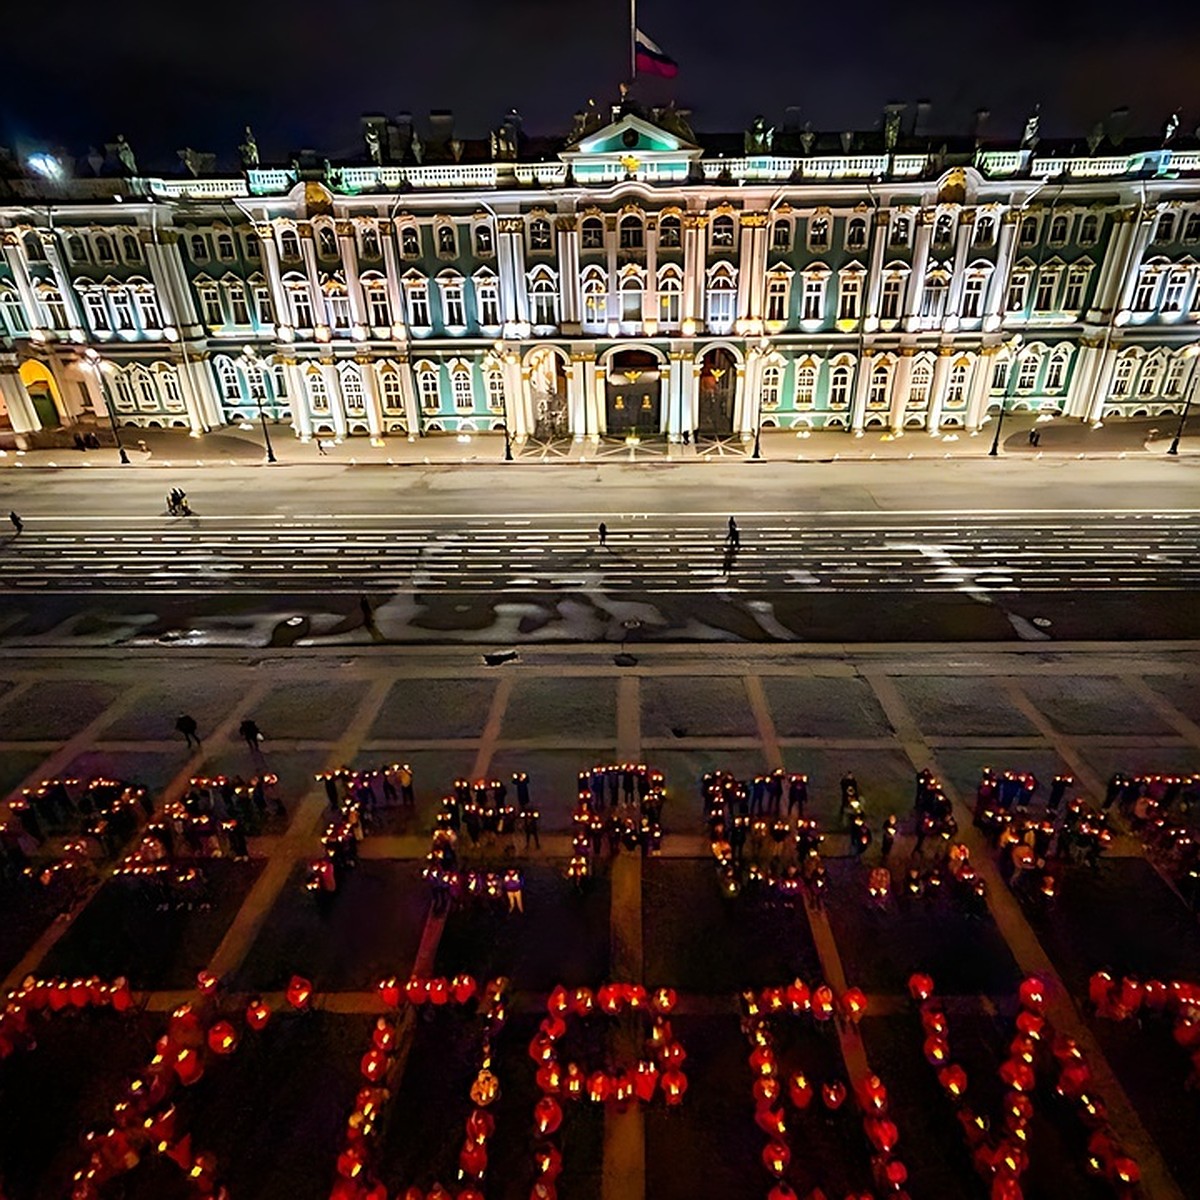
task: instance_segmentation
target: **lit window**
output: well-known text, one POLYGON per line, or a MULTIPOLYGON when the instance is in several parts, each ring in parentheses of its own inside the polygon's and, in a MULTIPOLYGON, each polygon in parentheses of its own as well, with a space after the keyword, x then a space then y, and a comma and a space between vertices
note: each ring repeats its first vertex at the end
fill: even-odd
POLYGON ((549 252, 552 247, 551 227, 549 221, 543 218, 536 218, 529 223, 529 244, 532 252, 549 252))
POLYGON ((1048 364, 1044 388, 1048 391, 1057 391, 1062 388, 1068 359, 1067 355, 1057 351, 1050 359, 1048 364))
POLYGON ((251 323, 245 288, 239 283, 228 285, 228 296, 234 325, 247 326, 251 323))
POLYGON ((777 275, 769 277, 767 293, 767 320, 774 322, 785 322, 787 318, 787 311, 789 287, 789 280, 784 276, 777 275))
POLYGON ((582 281, 583 323, 590 331, 595 332, 603 329, 607 320, 607 286, 604 275, 592 268, 582 281))
POLYGON ((492 230, 489 225, 481 223, 474 227, 476 257, 490 257, 494 252, 492 230))
POLYGON ((97 262, 104 264, 113 264, 117 260, 111 239, 106 235, 98 235, 94 241, 97 262))
POLYGON ((236 259, 236 252, 234 240, 231 234, 227 232, 218 232, 215 237, 216 256, 220 261, 229 262, 236 259))
POLYGON ((1094 246, 1099 239, 1099 217, 1094 214, 1088 214, 1081 220, 1079 235, 1079 242, 1081 246, 1094 246))
POLYGON ((306 288, 300 287, 290 288, 290 294, 295 326, 301 329, 310 329, 315 326, 314 313, 310 296, 306 288))
POLYGON ((929 276, 926 280, 921 299, 921 317, 933 320, 941 320, 944 315, 948 291, 948 280, 943 274, 939 273, 929 276))
POLYGON ((298 235, 293 229, 283 229, 280 234, 280 254, 286 260, 296 260, 300 258, 300 247, 298 235))
POLYGON ((440 394, 436 370, 429 368, 418 371, 418 386, 422 408, 429 412, 437 412, 440 407, 440 394))
POLYGON ((763 408, 772 409, 778 408, 782 383, 782 369, 777 366, 769 366, 763 369, 762 375, 760 399, 763 408))
POLYGON ((1134 369, 1136 364, 1134 358, 1124 357, 1118 360, 1114 372, 1111 394, 1115 397, 1127 396, 1131 389, 1131 382, 1134 369))
POLYGON ((995 241, 995 219, 990 215, 984 215, 979 217, 976 223, 974 241, 976 245, 982 247, 989 246, 995 241))
POLYGON ((829 220, 825 217, 812 217, 808 223, 808 241, 810 249, 818 251, 827 249, 829 245, 829 220))
POLYGON ((905 246, 909 243, 911 224, 910 219, 905 216, 896 216, 893 220, 891 228, 890 244, 895 247, 905 246))
POLYGON ((554 327, 557 323, 557 315, 558 295, 556 281, 542 269, 530 285, 529 299, 532 324, 539 327, 554 327))
POLYGON ((305 380, 311 411, 315 414, 322 415, 329 413, 329 400, 327 387, 324 377, 318 369, 312 369, 306 373, 305 380))
POLYGON ((385 285, 377 284, 366 288, 366 295, 369 317, 371 325, 376 328, 387 329, 392 323, 390 304, 385 285))
POLYGON ((802 313, 803 319, 807 321, 816 321, 822 319, 824 306, 825 284, 825 277, 821 275, 808 275, 804 280, 802 313))
POLYGON ((205 325, 220 326, 225 323, 224 314, 216 285, 206 285, 199 292, 205 325))
POLYGON ((850 369, 846 366, 839 366, 834 368, 830 375, 829 408, 846 408, 849 404, 850 378, 850 369))
POLYGON ((499 295, 498 284, 494 277, 488 277, 477 279, 475 284, 478 309, 478 317, 480 325, 484 327, 497 327, 501 324, 499 308, 499 295))
POLYGON ((659 322, 664 328, 673 329, 679 327, 681 316, 682 282, 676 268, 668 268, 659 273, 659 322))
POLYGON ((400 230, 401 254, 406 258, 420 258, 420 241, 418 228, 412 225, 406 225, 400 230))
POLYGON ((338 250, 334 232, 329 226, 319 226, 317 233, 317 247, 319 255, 324 258, 337 258, 338 250))
POLYGON ((679 217, 674 215, 667 215, 662 218, 659 227, 659 245, 663 248, 678 248, 681 244, 681 225, 679 217))
POLYGON ((1020 364, 1017 381, 1017 391, 1030 391, 1035 387, 1040 364, 1039 357, 1033 353, 1028 353, 1020 360, 1020 364))
POLYGON ((451 378, 455 410, 462 412, 471 412, 474 407, 474 394, 473 383, 470 368, 460 367, 452 372, 451 378))
POLYGON ((1174 271, 1169 276, 1164 291, 1161 311, 1165 313, 1178 313, 1182 311, 1184 294, 1188 280, 1187 272, 1174 271))
POLYGON ((888 407, 888 390, 890 379, 890 373, 887 365, 879 364, 871 370, 867 404, 868 408, 879 409, 888 407))
POLYGON ((790 250, 792 237, 790 221, 784 220, 776 220, 772 226, 772 237, 771 242, 773 250, 784 252, 790 250))
POLYGON ((1029 278, 1026 273, 1017 273, 1012 276, 1009 286, 1006 307, 1008 312, 1022 312, 1026 307, 1029 278))
POLYGON ((627 215, 621 219, 619 226, 619 246, 623 249, 642 249, 644 245, 644 228, 640 217, 633 215, 627 215))
POLYGON ((274 311, 269 288, 264 285, 255 287, 255 301, 259 326, 269 326, 274 324, 274 311))
POLYGON ((642 279, 638 276, 631 274, 622 279, 620 285, 621 319, 625 322, 638 322, 642 321, 643 291, 642 279))
POLYGON ((594 217, 589 217, 582 222, 581 231, 581 249, 602 249, 604 242, 604 228, 601 219, 594 217))
POLYGON ((1054 310, 1054 299, 1057 289, 1058 271, 1054 269, 1040 271, 1035 298, 1035 309, 1040 312, 1049 312, 1054 310))
POLYGON ((907 408, 924 410, 928 405, 932 381, 932 371, 927 363, 922 362, 914 365, 910 377, 909 394, 907 400, 907 408))
POLYGON ((340 379, 342 395, 348 414, 361 414, 365 412, 365 393, 361 377, 357 368, 349 365, 342 371, 340 379))
POLYGON ((984 284, 984 277, 977 274, 968 277, 965 282, 962 298, 962 309, 961 314, 964 319, 975 319, 980 316, 984 284))
POLYGON ((817 374, 816 367, 809 365, 801 365, 796 368, 795 377, 795 408, 810 408, 814 405, 817 374))
POLYGON ((402 383, 398 373, 392 369, 381 370, 379 375, 381 386, 383 408, 390 412, 401 412, 404 408, 402 383))
POLYGON ((1152 358, 1145 363, 1139 378, 1137 392, 1139 396, 1152 396, 1157 393, 1163 370, 1162 360, 1158 358, 1152 358))
POLYGON ((129 294, 121 287, 112 291, 110 295, 110 300, 115 320, 115 326, 118 331, 125 332, 132 332, 135 328, 132 303, 129 294))
POLYGON ((966 386, 968 371, 968 364, 960 361, 951 368, 947 386, 946 399, 946 404, 950 406, 961 406, 965 401, 966 386))
POLYGON ((902 276, 891 274, 885 278, 881 294, 880 317, 884 320, 894 320, 899 318, 903 294, 904 280, 902 276))
POLYGON ((499 370, 493 369, 485 372, 485 381, 487 393, 487 399, 489 410, 496 412, 504 412, 505 406, 505 397, 503 373, 499 370))
POLYGON ((441 283, 444 320, 445 325, 450 328, 465 328, 466 324, 463 285, 461 281, 441 283))
POLYGON ((1068 273, 1062 301, 1062 310, 1066 312, 1077 312, 1082 306, 1083 291, 1088 277, 1086 269, 1072 268, 1068 273))
POLYGON ((715 218, 712 223, 712 245, 716 248, 731 248, 734 244, 734 222, 731 216, 722 215, 715 218))
POLYGON ((406 294, 409 316, 409 324, 414 327, 427 329, 431 326, 427 283, 423 280, 413 280, 407 282, 406 294))
POLYGON ((945 249, 951 245, 953 240, 953 218, 950 214, 944 213, 938 216, 935 223, 933 234, 933 244, 936 248, 945 249))
POLYGON ((846 248, 852 251, 857 251, 865 248, 867 240, 867 224, 864 218, 851 218, 847 225, 846 248))
POLYGON ((457 253, 457 246, 454 226, 448 223, 443 223, 437 226, 437 234, 438 254, 442 257, 454 257, 457 253))
POLYGON ((708 325, 714 332, 727 332, 734 322, 736 295, 734 277, 727 270, 721 269, 711 276, 707 294, 708 316, 708 325))
POLYGON ((1134 311, 1143 312, 1153 312, 1155 305, 1155 298, 1158 287, 1158 275, 1156 271, 1146 270, 1141 273, 1134 296, 1133 307, 1134 311))
POLYGON ((838 319, 844 321, 857 320, 859 316, 859 305, 861 293, 861 274, 855 273, 843 274, 840 280, 838 319))

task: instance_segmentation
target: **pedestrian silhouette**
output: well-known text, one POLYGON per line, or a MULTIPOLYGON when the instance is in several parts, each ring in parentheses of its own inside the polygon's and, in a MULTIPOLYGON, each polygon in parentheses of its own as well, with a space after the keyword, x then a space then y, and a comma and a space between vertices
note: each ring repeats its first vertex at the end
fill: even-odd
POLYGON ((251 750, 256 751, 263 736, 259 728, 254 720, 247 718, 240 723, 239 732, 251 750))
POLYGON ((605 523, 601 522, 598 527, 599 546, 606 546, 607 532, 607 527, 605 523))
POLYGON ((198 726, 194 718, 186 714, 180 714, 175 723, 176 730, 184 735, 189 749, 194 745, 197 749, 201 747, 201 740, 198 735, 198 726))
POLYGON ((17 535, 23 531, 24 525, 23 519, 14 511, 10 511, 9 515, 9 519, 17 535))
POLYGON ((731 516, 728 522, 727 542, 734 548, 740 548, 740 531, 735 519, 731 516))

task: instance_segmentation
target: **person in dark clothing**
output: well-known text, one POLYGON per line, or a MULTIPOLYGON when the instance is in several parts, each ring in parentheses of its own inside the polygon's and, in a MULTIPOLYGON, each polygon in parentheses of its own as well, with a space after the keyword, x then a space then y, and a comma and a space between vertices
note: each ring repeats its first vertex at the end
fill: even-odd
POLYGON ((249 748, 253 751, 258 749, 258 744, 262 739, 261 731, 254 720, 247 718, 240 723, 239 734, 246 742, 249 748))
POLYGON ((23 519, 14 511, 10 511, 9 519, 15 531, 18 535, 23 531, 24 525, 23 519))
POLYGON ((608 546, 608 527, 602 520, 599 527, 596 531, 600 538, 600 545, 604 546, 608 546))
POLYGON ((186 714, 180 714, 175 723, 175 729, 184 735, 189 749, 193 747, 193 742, 196 749, 200 748, 202 743, 198 735, 198 726, 194 718, 186 714))

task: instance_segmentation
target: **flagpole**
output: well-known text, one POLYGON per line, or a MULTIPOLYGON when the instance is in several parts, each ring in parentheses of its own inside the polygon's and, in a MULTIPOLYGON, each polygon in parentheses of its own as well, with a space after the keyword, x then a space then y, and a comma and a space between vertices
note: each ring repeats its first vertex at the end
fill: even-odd
POLYGON ((632 83, 636 78, 637 73, 636 56, 636 0, 630 0, 630 78, 632 83))

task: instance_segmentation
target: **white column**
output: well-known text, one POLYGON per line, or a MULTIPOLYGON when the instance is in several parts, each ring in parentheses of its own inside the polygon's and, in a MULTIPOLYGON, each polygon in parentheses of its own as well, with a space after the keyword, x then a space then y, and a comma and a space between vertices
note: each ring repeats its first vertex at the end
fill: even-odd
POLYGON ((182 363, 181 377, 184 384, 184 393, 190 427, 193 432, 199 433, 223 426, 226 422, 224 411, 209 357, 202 341, 189 343, 180 342, 182 363))
POLYGON ((938 351, 938 356, 935 363, 930 395, 930 399, 926 421, 926 429, 932 434, 937 433, 939 429, 951 363, 955 350, 953 346, 941 346, 938 351))
POLYGON ((1090 409, 1096 374, 1101 358, 1099 345, 1096 341, 1084 338, 1078 344, 1063 415, 1085 420, 1090 409))
POLYGON ((974 230, 974 222, 975 214, 973 210, 966 210, 959 213, 959 220, 955 253, 943 327, 948 331, 954 331, 958 326, 968 257, 974 230))
POLYGON ((700 214, 685 213, 682 217, 684 249, 684 273, 682 303, 682 319, 685 323, 691 320, 696 328, 703 326, 705 269, 703 249, 703 224, 700 214))
POLYGON ((606 433, 605 370, 601 364, 593 361, 588 364, 589 385, 589 396, 592 409, 592 417, 589 433, 594 436, 601 436, 606 433))
MULTIPOLYGON (((386 290, 394 328, 400 335, 404 337, 405 313, 395 239, 396 228, 394 222, 386 232, 382 244, 386 281, 386 290)), ((407 372, 402 372, 402 378, 407 372)))
POLYGON ((321 289, 312 226, 304 223, 297 229, 314 318, 314 333, 329 329, 324 295, 321 289))
POLYGON ((354 326, 369 327, 370 323, 361 286, 356 243, 354 236, 352 223, 348 221, 337 221, 336 232, 345 279, 352 323, 354 326))
POLYGON ((1144 214, 1131 236, 1131 244, 1125 258, 1120 261, 1118 268, 1120 283, 1114 290, 1119 299, 1118 312, 1128 313, 1132 306, 1134 293, 1140 273, 1143 258, 1152 233, 1156 218, 1153 214, 1144 214))
POLYGON ((588 429, 588 405, 587 401, 588 387, 586 366, 589 360, 582 355, 572 354, 567 379, 569 431, 576 438, 586 436, 588 429))
POLYGON ((504 372, 505 376, 506 410, 505 417, 510 435, 520 441, 528 437, 533 424, 530 419, 529 373, 527 369, 523 369, 516 353, 510 352, 505 355, 504 372))
POLYGON ((152 250, 160 263, 162 280, 155 283, 166 292, 168 310, 172 312, 181 338, 189 336, 200 337, 204 334, 179 247, 179 233, 174 230, 158 231, 157 242, 151 242, 147 247, 147 262, 151 261, 152 250))
POLYGON ((984 306, 984 329, 990 331, 998 329, 1002 323, 1005 300, 1010 282, 1015 255, 1015 248, 1019 215, 1016 210, 1008 210, 1001 219, 995 267, 991 275, 984 306))
POLYGON ((312 438, 312 424, 308 400, 308 393, 304 380, 304 375, 295 359, 284 359, 284 366, 293 417, 293 429, 302 441, 307 442, 312 438))
POLYGON ((498 268, 500 279, 501 315, 506 325, 529 323, 528 300, 524 263, 524 221, 518 217, 504 217, 499 220, 498 268))
POLYGON ((996 347, 985 347, 976 359, 969 385, 968 400, 966 416, 966 427, 969 432, 977 432, 987 410, 987 406, 995 364, 996 347))
POLYGON ((646 285, 643 296, 643 321, 648 335, 653 336, 658 332, 657 247, 657 222, 648 221, 646 232, 646 285))
POLYGON ((851 419, 851 429, 858 434, 864 429, 867 399, 873 365, 873 351, 866 347, 859 361, 852 400, 851 419))
POLYGON ((906 348, 901 350, 899 359, 891 375, 891 388, 889 421, 893 432, 903 430, 904 420, 911 380, 913 361, 911 349, 906 348))
POLYGON ((319 368, 324 379, 328 398, 330 415, 334 428, 336 438, 343 440, 348 436, 347 425, 340 387, 340 377, 333 361, 320 361, 319 368))
POLYGON ((6 354, 0 357, 0 396, 7 411, 10 423, 14 432, 19 435, 40 430, 42 425, 23 381, 20 376, 15 355, 6 354))
POLYGON ((398 359, 406 426, 410 435, 416 436, 422 432, 422 418, 416 390, 412 361, 406 356, 402 356, 398 359))
POLYGON ((917 324, 928 261, 932 229, 932 213, 923 209, 916 213, 916 229, 911 273, 905 306, 905 328, 914 329, 917 324))
POLYGON ((556 234, 561 310, 560 328, 565 335, 576 335, 580 332, 581 308, 579 238, 577 218, 570 216, 561 216, 556 219, 556 234))
POLYGON ((1086 419, 1094 424, 1102 419, 1104 408, 1108 401, 1117 357, 1117 348, 1111 344, 1099 352, 1094 384, 1086 419))
POLYGON ((369 435, 373 440, 383 437, 383 422, 382 405, 377 374, 373 363, 368 357, 361 357, 356 360, 363 383, 365 395, 367 423, 369 435))
POLYGON ((694 432, 698 428, 699 406, 699 382, 701 374, 701 367, 692 354, 688 352, 686 367, 682 373, 683 377, 681 381, 682 393, 682 404, 684 427, 694 432))
POLYGON ((865 303, 865 332, 872 332, 877 329, 883 277, 884 258, 888 241, 889 214, 884 211, 877 211, 874 216, 873 227, 873 238, 865 303))
POLYGON ((737 366, 735 388, 733 422, 735 431, 744 438, 753 435, 760 402, 760 386, 763 358, 760 353, 752 352, 747 356, 745 366, 737 366))
POLYGON ((48 261, 65 306, 71 331, 82 336, 77 340, 83 340, 85 326, 79 304, 70 275, 65 266, 57 240, 51 236, 43 236, 42 240, 48 261))
POLYGON ((15 232, 5 231, 3 238, 3 247, 4 257, 12 275, 28 319, 30 329, 34 331, 43 331, 47 329, 46 322, 33 287, 32 277, 25 259, 25 252, 23 242, 15 232))
POLYGON ((604 217, 605 228, 604 232, 607 276, 608 281, 607 316, 610 324, 619 322, 621 315, 621 303, 619 291, 618 262, 617 250, 618 242, 617 217, 604 217))

